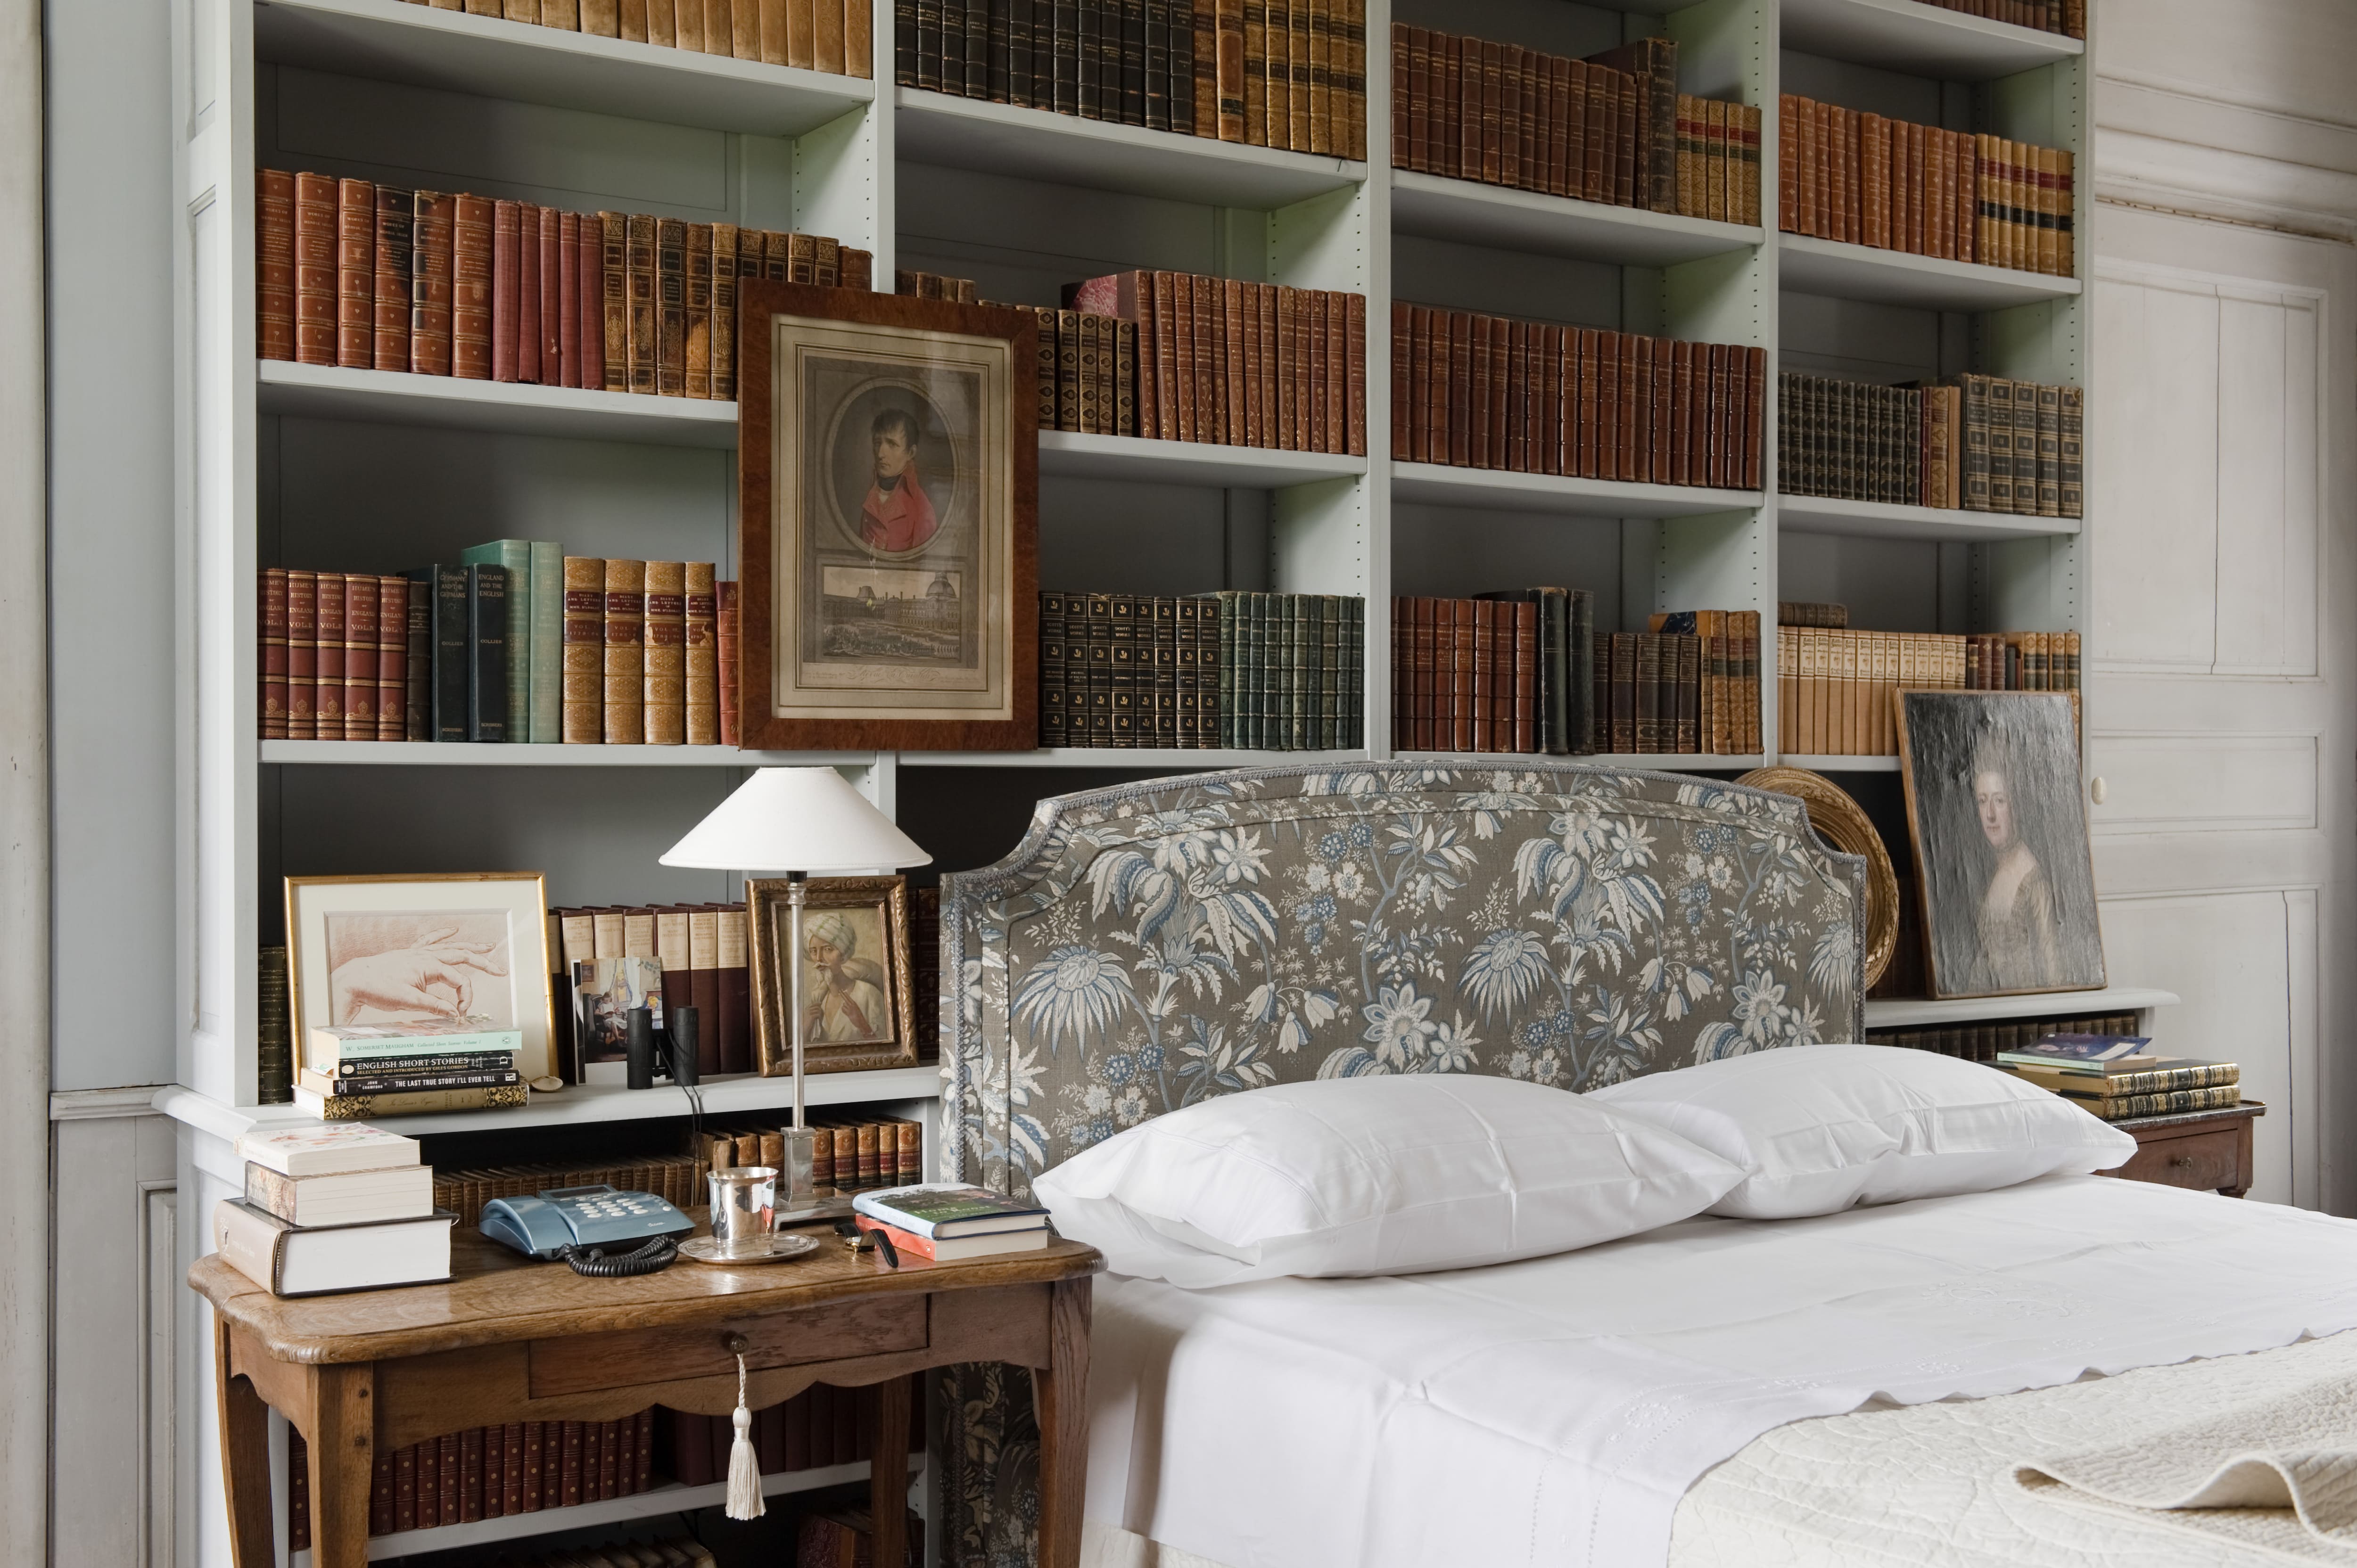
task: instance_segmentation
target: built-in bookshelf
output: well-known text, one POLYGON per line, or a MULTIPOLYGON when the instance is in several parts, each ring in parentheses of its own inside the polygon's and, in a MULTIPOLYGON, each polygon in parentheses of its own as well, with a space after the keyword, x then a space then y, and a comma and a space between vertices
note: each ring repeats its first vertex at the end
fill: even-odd
MULTIPOLYGON (((893 4, 875 0, 870 76, 834 76, 388 0, 230 0, 197 11, 178 87, 186 222, 178 252, 184 618, 180 762, 188 815, 178 904, 188 1021, 164 1108, 181 1122, 187 1214, 238 1187, 229 1139, 287 1110, 256 1105, 256 951, 276 939, 279 876, 301 871, 544 869, 553 905, 732 899, 734 875, 662 869, 655 857, 760 764, 836 765, 888 812, 909 790, 1048 791, 1075 780, 1391 754, 1390 599, 1556 584, 1593 590, 1598 630, 1640 631, 1656 610, 1740 610, 1759 615, 1761 755, 1620 757, 1616 764, 1727 775, 1777 761, 1863 777, 1896 770, 1891 757, 1776 756, 1776 603, 1844 601, 1856 627, 1897 632, 2086 631, 2088 521, 1779 495, 1773 387, 1783 370, 1890 382, 1973 371, 2096 387, 2084 291, 2090 182, 2076 184, 2077 277, 2042 275, 1779 232, 1780 94, 2065 148, 2087 166, 2091 46, 1907 0, 1368 1, 1366 162, 1217 141, 931 92, 895 82, 893 4), (733 403, 256 361, 253 170, 264 165, 468 190, 500 198, 824 234, 869 252, 879 282, 906 267, 976 280, 983 298, 1049 306, 1062 284, 1139 265, 1366 295, 1367 455, 1353 456, 1052 432, 1040 437, 1040 585, 1162 596, 1239 589, 1365 597, 1364 749, 1349 753, 1073 748, 1022 753, 759 754, 716 747, 257 742, 254 580, 264 565, 391 573, 495 537, 552 538, 580 555, 715 561, 736 575, 733 403), (1769 376, 1760 489, 1659 485, 1409 463, 1390 450, 1393 301, 1765 350, 1769 376), (1395 20, 1582 57, 1653 34, 1677 41, 1680 91, 1761 109, 1760 224, 1724 223, 1391 168, 1391 27, 1395 20)), ((523 1110, 420 1122, 429 1139, 513 1127, 521 1137, 685 1115, 678 1092, 573 1090, 523 1110)), ((939 1090, 930 1070, 823 1079, 814 1099, 920 1114, 939 1090)), ((948 865, 973 865, 1011 846, 1022 825, 975 812, 965 843, 928 843, 948 865)), ((780 1079, 707 1086, 711 1112, 770 1111, 790 1098, 780 1079)), ((191 1365, 208 1344, 191 1309, 183 1323, 191 1365)), ((1511 768, 1512 755, 1446 759, 1511 768)))

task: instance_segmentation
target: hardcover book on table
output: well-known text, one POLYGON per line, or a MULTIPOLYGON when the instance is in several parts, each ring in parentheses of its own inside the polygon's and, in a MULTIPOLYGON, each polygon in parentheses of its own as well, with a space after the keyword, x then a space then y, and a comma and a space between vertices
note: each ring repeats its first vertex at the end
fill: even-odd
POLYGON ((307 1126, 252 1131, 239 1137, 234 1151, 241 1159, 282 1175, 298 1177, 392 1168, 418 1165, 421 1147, 414 1139, 356 1122, 339 1126, 307 1126))
POLYGON ((853 1199, 854 1209, 910 1234, 937 1241, 978 1235, 1043 1228, 1047 1222, 1046 1209, 965 1184, 935 1183, 860 1193, 853 1199))
POLYGON ((225 1198, 215 1206, 211 1239, 223 1260, 275 1295, 297 1296, 444 1281, 450 1277, 451 1235, 456 1215, 441 1210, 420 1219, 300 1229, 243 1198, 225 1198))

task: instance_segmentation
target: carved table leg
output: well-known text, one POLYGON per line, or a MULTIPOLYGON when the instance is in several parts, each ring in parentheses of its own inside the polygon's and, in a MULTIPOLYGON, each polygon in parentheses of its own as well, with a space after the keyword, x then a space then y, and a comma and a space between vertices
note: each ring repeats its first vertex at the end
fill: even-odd
POLYGON ((1049 1365, 1034 1372, 1040 1429, 1039 1559, 1040 1568, 1079 1568, 1086 1462, 1086 1397, 1092 1295, 1090 1280, 1085 1277, 1052 1284, 1049 1343, 1049 1365))
POLYGON ((231 1560, 236 1568, 271 1568, 274 1559, 268 1436, 268 1408, 249 1380, 233 1374, 231 1328, 227 1320, 216 1313, 214 1348, 222 1467, 229 1519, 231 1560))
POLYGON ((308 1380, 313 1398, 312 1429, 307 1433, 309 1464, 309 1497, 313 1568, 365 1568, 374 1441, 373 1365, 321 1365, 311 1369, 308 1380))
POLYGON ((872 1526, 872 1561, 876 1568, 901 1568, 906 1560, 905 1526, 907 1514, 909 1426, 911 1379, 905 1374, 875 1385, 880 1402, 874 1448, 871 1455, 870 1509, 872 1526))

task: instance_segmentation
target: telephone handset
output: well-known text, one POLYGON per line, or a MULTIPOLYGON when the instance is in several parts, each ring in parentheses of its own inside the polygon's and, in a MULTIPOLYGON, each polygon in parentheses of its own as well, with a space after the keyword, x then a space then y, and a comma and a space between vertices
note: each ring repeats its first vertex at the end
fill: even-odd
POLYGON ((479 1223, 481 1233, 529 1255, 544 1259, 564 1258, 579 1272, 604 1274, 642 1272, 669 1263, 676 1249, 664 1239, 691 1232, 694 1223, 670 1202, 648 1193, 621 1191, 605 1184, 544 1190, 535 1197, 495 1199, 484 1206, 479 1223), (601 1253, 619 1247, 628 1257, 583 1257, 594 1249, 601 1253), (642 1254, 645 1266, 624 1268, 619 1265, 642 1254))

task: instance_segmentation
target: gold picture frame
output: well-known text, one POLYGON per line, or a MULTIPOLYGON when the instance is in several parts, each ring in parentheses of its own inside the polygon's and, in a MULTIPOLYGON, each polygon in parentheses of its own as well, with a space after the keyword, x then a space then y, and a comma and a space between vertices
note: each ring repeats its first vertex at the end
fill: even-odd
POLYGON ((305 1063, 311 1028, 332 1024, 398 1022, 403 1016, 445 1022, 455 1007, 485 1017, 484 1028, 517 1028, 524 1037, 514 1068, 526 1084, 554 1072, 554 1022, 550 991, 545 879, 537 871, 291 876, 285 878, 285 925, 295 1057, 305 1063), (390 953, 433 953, 416 974, 396 974, 382 961, 390 953), (384 972, 371 979, 348 972, 361 961, 384 972), (361 950, 338 964, 339 943, 361 950), (411 982, 404 996, 387 980, 411 982), (470 898, 456 892, 463 886, 479 890, 470 898))
POLYGON ((1867 863, 1866 909, 1865 982, 1873 987, 1889 967, 1896 950, 1900 919, 1899 895, 1894 865, 1886 845, 1861 806, 1834 780, 1810 770, 1778 767, 1755 769, 1736 779, 1737 784, 1795 797, 1804 801, 1812 830, 1835 850, 1863 857, 1867 863))
POLYGON ((793 1070, 787 961, 803 964, 804 1070, 814 1073, 916 1066, 909 893, 904 876, 811 878, 805 885, 802 952, 791 952, 791 909, 786 879, 750 879, 747 884, 751 996, 758 1069, 764 1076, 790 1075, 793 1070))

